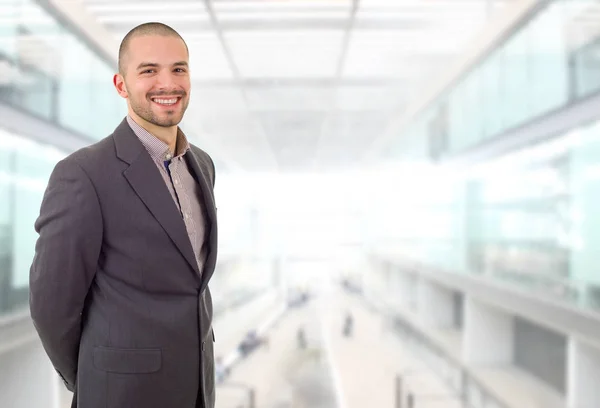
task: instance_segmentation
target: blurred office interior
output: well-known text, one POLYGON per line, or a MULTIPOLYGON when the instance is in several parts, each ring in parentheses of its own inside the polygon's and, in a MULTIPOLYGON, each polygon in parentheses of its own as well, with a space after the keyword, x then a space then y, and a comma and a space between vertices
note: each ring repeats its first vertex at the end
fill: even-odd
POLYGON ((28 315, 28 282, 36 235, 33 226, 50 173, 58 161, 78 149, 107 137, 128 112, 112 84, 120 41, 129 30, 141 22, 160 21, 176 28, 189 45, 192 82, 191 102, 181 126, 190 140, 213 156, 217 173, 215 191, 219 222, 219 259, 210 287, 213 295, 218 408, 599 408, 600 402, 600 271, 596 270, 600 235, 600 0, 173 0, 0 0, 0 408, 67 408, 71 397, 49 363, 28 315))

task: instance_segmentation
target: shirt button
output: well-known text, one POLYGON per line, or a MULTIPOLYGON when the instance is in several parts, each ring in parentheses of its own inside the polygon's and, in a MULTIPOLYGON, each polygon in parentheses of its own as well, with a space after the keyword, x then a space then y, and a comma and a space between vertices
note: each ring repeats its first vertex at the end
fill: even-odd
POLYGON ((167 160, 170 160, 172 158, 171 154, 167 154, 166 157, 167 160))

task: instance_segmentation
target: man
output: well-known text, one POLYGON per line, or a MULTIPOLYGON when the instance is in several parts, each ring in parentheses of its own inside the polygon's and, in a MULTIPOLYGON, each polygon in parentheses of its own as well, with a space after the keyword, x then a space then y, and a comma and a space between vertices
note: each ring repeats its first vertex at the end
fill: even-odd
POLYGON ((134 28, 123 39, 119 52, 119 72, 113 79, 117 92, 127 101, 128 115, 111 135, 98 143, 76 152, 57 164, 51 176, 35 226, 39 236, 30 275, 30 307, 33 320, 47 354, 69 390, 74 391, 73 406, 84 408, 214 408, 214 368, 211 296, 207 286, 215 267, 217 252, 217 224, 213 192, 215 173, 213 162, 205 152, 190 144, 178 126, 189 103, 190 83, 187 46, 177 32, 162 23, 147 23, 134 28))

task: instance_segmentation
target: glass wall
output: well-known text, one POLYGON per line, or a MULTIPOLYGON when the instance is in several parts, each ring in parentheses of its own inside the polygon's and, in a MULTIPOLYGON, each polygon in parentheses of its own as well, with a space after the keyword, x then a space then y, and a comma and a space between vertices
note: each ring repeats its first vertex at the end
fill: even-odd
POLYGON ((433 269, 487 276, 496 280, 586 308, 600 309, 600 273, 597 260, 600 232, 600 124, 600 120, 572 130, 551 140, 469 168, 453 172, 449 168, 433 166, 426 178, 417 175, 419 171, 412 172, 413 185, 397 183, 401 191, 377 199, 386 202, 369 220, 374 246, 391 249, 395 254, 418 262, 433 269))
MULTIPOLYGON (((441 133, 447 138, 446 151, 437 153, 433 158, 460 152, 543 115, 566 106, 600 90, 600 25, 597 20, 586 16, 597 15, 597 0, 551 0, 530 19, 520 26, 509 38, 499 44, 448 88, 424 111, 392 143, 402 145, 402 149, 393 145, 390 150, 399 152, 398 156, 406 157, 413 150, 407 147, 407 138, 414 144, 431 139, 430 128, 421 124, 443 115, 442 123, 447 124, 447 129, 441 133)), ((421 152, 427 156, 427 148, 421 152)))
POLYGON ((100 139, 108 135, 126 114, 125 103, 117 94, 111 83, 116 64, 101 58, 62 21, 45 9, 42 2, 31 0, 4 0, 0 6, 0 78, 0 101, 6 102, 44 119, 48 120, 91 139, 100 139))
MULTIPOLYGON (((563 135, 554 135, 551 142, 523 150, 469 170, 470 175, 460 175, 453 181, 448 180, 448 169, 441 171, 437 178, 423 183, 424 189, 404 191, 404 199, 411 201, 423 196, 444 197, 448 184, 457 192, 453 205, 443 209, 436 205, 396 217, 394 228, 398 230, 390 241, 410 231, 425 231, 427 225, 452 226, 446 251, 440 251, 440 240, 428 233, 418 241, 410 240, 398 246, 406 250, 405 254, 432 267, 456 272, 481 274, 587 307, 600 308, 600 279, 595 260, 600 237, 600 218, 597 206, 600 200, 600 124, 588 124, 563 135)), ((550 0, 508 38, 499 44, 417 117, 389 150, 399 158, 415 160, 436 159, 466 150, 536 118, 562 108, 600 91, 600 24, 596 18, 600 5, 597 0, 550 0)))
POLYGON ((600 307, 600 275, 597 269, 596 254, 600 238, 597 206, 600 201, 600 121, 573 130, 548 142, 510 155, 477 170, 468 182, 473 195, 473 206, 467 216, 473 219, 475 228, 470 235, 469 254, 471 271, 486 274, 584 306, 596 308, 600 307))
MULTIPOLYGON (((91 141, 106 137, 122 119, 126 113, 125 103, 117 94, 112 84, 113 66, 98 54, 42 2, 33 0, 5 0, 0 3, 0 103, 7 103, 32 115, 53 123, 91 141)), ((48 177, 57 161, 67 153, 6 132, 0 128, 0 315, 27 307, 29 268, 32 262, 37 234, 33 227, 38 214, 48 177)))
POLYGON ((470 271, 533 287, 543 288, 562 296, 569 296, 569 258, 569 192, 568 163, 566 157, 558 157, 536 166, 522 166, 502 165, 480 179, 471 181, 473 206, 470 215, 478 222, 474 222, 469 247, 470 271))
POLYGON ((29 268, 32 262, 37 234, 33 227, 39 211, 47 181, 54 166, 65 154, 50 146, 39 144, 0 130, 0 198, 0 267, 0 314, 26 307, 29 275, 29 268))
POLYGON ((9 182, 9 178, 8 173, 11 166, 10 156, 8 149, 2 148, 0 143, 0 198, 0 229, 0 315, 7 306, 10 286, 8 282, 10 278, 9 271, 12 272, 12 259, 13 259, 11 246, 12 240, 12 225, 13 199, 12 201, 14 187, 9 182))

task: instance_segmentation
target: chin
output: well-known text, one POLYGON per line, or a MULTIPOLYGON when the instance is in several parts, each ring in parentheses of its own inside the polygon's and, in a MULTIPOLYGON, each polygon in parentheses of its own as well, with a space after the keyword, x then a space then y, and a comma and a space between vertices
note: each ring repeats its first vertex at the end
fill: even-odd
POLYGON ((179 124, 183 118, 184 115, 173 112, 174 113, 169 113, 155 116, 152 121, 154 124, 163 127, 168 127, 175 126, 179 124))

